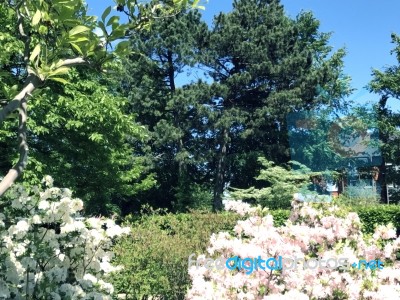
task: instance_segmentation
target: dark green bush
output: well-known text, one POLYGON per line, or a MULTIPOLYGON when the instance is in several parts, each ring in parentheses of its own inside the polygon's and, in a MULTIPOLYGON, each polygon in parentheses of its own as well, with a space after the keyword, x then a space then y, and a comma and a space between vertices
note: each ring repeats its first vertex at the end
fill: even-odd
POLYGON ((375 228, 377 224, 387 224, 391 222, 399 233, 400 227, 400 205, 380 205, 362 206, 354 206, 349 210, 357 212, 363 225, 363 232, 368 233, 373 233, 375 228))
POLYGON ((271 210, 270 212, 273 217, 274 222, 274 226, 277 227, 283 226, 288 219, 290 215, 290 210, 271 210))

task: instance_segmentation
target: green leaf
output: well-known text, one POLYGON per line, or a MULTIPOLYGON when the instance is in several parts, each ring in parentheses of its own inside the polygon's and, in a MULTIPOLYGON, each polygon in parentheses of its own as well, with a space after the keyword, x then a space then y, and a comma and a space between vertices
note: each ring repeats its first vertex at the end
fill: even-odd
POLYGON ((124 53, 125 51, 126 50, 127 50, 130 45, 130 41, 123 41, 119 43, 118 43, 115 50, 117 54, 121 54, 120 55, 124 53))
POLYGON ((90 135, 89 138, 91 140, 95 142, 99 142, 103 140, 103 135, 98 133, 94 133, 90 135))
POLYGON ((70 42, 72 43, 70 43, 71 45, 79 54, 83 55, 83 53, 80 47, 74 43, 70 42))
POLYGON ((70 69, 69 67, 61 67, 59 68, 54 71, 50 73, 50 76, 59 75, 63 75, 68 74, 68 73, 70 69))
POLYGON ((106 26, 110 26, 111 24, 118 23, 120 18, 119 16, 114 16, 110 18, 106 25, 106 26))
POLYGON ((85 42, 83 41, 88 41, 90 40, 86 37, 76 37, 78 38, 74 38, 72 42, 74 43, 85 42))
POLYGON ((32 19, 32 26, 36 26, 40 21, 42 15, 40 10, 37 10, 32 19))
POLYGON ((108 34, 105 26, 103 22, 99 21, 98 23, 98 27, 103 31, 103 36, 108 36, 108 34))
POLYGON ((101 17, 103 22, 105 22, 105 20, 110 13, 111 11, 111 6, 110 6, 106 8, 101 17))
POLYGON ((117 29, 113 30, 108 39, 108 42, 114 41, 121 38, 125 37, 125 33, 126 31, 124 27, 119 26, 117 29))
POLYGON ((41 50, 41 48, 40 44, 37 44, 31 54, 29 59, 32 63, 39 54, 41 50))
POLYGON ((56 77, 51 77, 47 79, 62 83, 62 84, 66 84, 70 83, 66 80, 62 78, 56 77))
POLYGON ((69 35, 72 36, 85 32, 90 30, 90 28, 86 27, 88 26, 79 25, 75 27, 69 31, 69 35))

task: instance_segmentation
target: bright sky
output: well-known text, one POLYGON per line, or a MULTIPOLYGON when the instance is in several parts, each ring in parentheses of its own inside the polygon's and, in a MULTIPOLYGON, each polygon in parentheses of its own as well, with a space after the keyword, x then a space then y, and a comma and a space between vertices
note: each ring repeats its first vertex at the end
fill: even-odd
MULTIPOLYGON (((390 37, 392 32, 400 34, 400 22, 399 18, 400 6, 400 0, 384 0, 380 1, 364 0, 281 0, 289 16, 294 18, 301 10, 312 11, 321 24, 320 28, 321 32, 333 32, 330 43, 336 50, 344 46, 347 51, 344 72, 352 78, 352 87, 358 90, 349 98, 361 103, 372 101, 377 101, 379 97, 368 93, 364 88, 371 79, 371 68, 382 69, 386 66, 396 64, 395 56, 389 54, 393 47, 390 37)), ((228 12, 232 9, 232 0, 209 0, 203 13, 204 20, 211 25, 213 16, 221 11, 228 12)), ((93 15, 101 15, 102 11, 109 5, 115 5, 112 0, 86 0, 93 15)), ((391 99, 388 103, 394 110, 400 110, 400 100, 391 99)))

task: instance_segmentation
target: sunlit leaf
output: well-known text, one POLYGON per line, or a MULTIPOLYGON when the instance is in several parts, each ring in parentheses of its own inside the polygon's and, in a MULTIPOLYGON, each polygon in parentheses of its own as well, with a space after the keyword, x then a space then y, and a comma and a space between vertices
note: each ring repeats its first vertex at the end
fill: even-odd
POLYGON ((32 63, 39 54, 41 50, 41 48, 40 44, 37 44, 31 54, 29 59, 32 63))
POLYGON ((63 84, 68 84, 68 81, 62 78, 56 77, 51 77, 47 79, 62 83, 63 84))
POLYGON ((35 26, 40 22, 42 15, 40 10, 37 10, 32 19, 32 26, 35 26))
POLYGON ((82 25, 79 25, 75 27, 69 31, 69 35, 72 36, 85 32, 90 30, 91 29, 87 27, 82 25))
POLYGON ((73 48, 80 54, 83 55, 83 53, 80 47, 74 43, 70 43, 73 48))

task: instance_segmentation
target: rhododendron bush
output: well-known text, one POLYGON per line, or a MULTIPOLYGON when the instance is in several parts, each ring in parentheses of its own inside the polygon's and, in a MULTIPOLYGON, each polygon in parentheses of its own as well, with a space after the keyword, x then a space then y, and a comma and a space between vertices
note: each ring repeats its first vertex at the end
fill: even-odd
POLYGON ((104 281, 104 275, 119 269, 111 264, 113 255, 110 249, 115 238, 129 232, 129 228, 122 228, 111 219, 87 218, 80 217, 79 213, 83 208, 82 200, 72 198, 72 192, 68 189, 61 189, 52 186, 52 178, 47 176, 43 182, 44 190, 35 187, 32 191, 28 193, 22 186, 15 186, 8 192, 7 197, 0 199, 1 212, 0 217, 0 237, 2 244, 0 250, 0 299, 112 299, 113 285, 104 281))
POLYGON ((292 257, 303 258, 306 262, 310 259, 348 258, 350 264, 362 260, 379 260, 383 262, 384 268, 380 270, 368 268, 303 268, 303 263, 299 260, 297 268, 272 270, 267 268, 255 270, 248 276, 245 270, 223 268, 218 270, 194 265, 188 269, 192 280, 192 286, 187 295, 187 299, 357 299, 400 299, 400 272, 396 260, 396 255, 400 245, 400 238, 396 238, 396 232, 391 225, 377 227, 374 234, 367 236, 362 234, 360 219, 356 213, 345 211, 332 203, 303 203, 293 200, 291 215, 284 227, 274 227, 272 217, 267 210, 260 207, 253 207, 240 201, 226 201, 225 208, 248 217, 244 220, 240 220, 234 228, 234 233, 222 232, 212 235, 208 252, 213 257, 229 258, 236 256, 244 258, 292 257))

